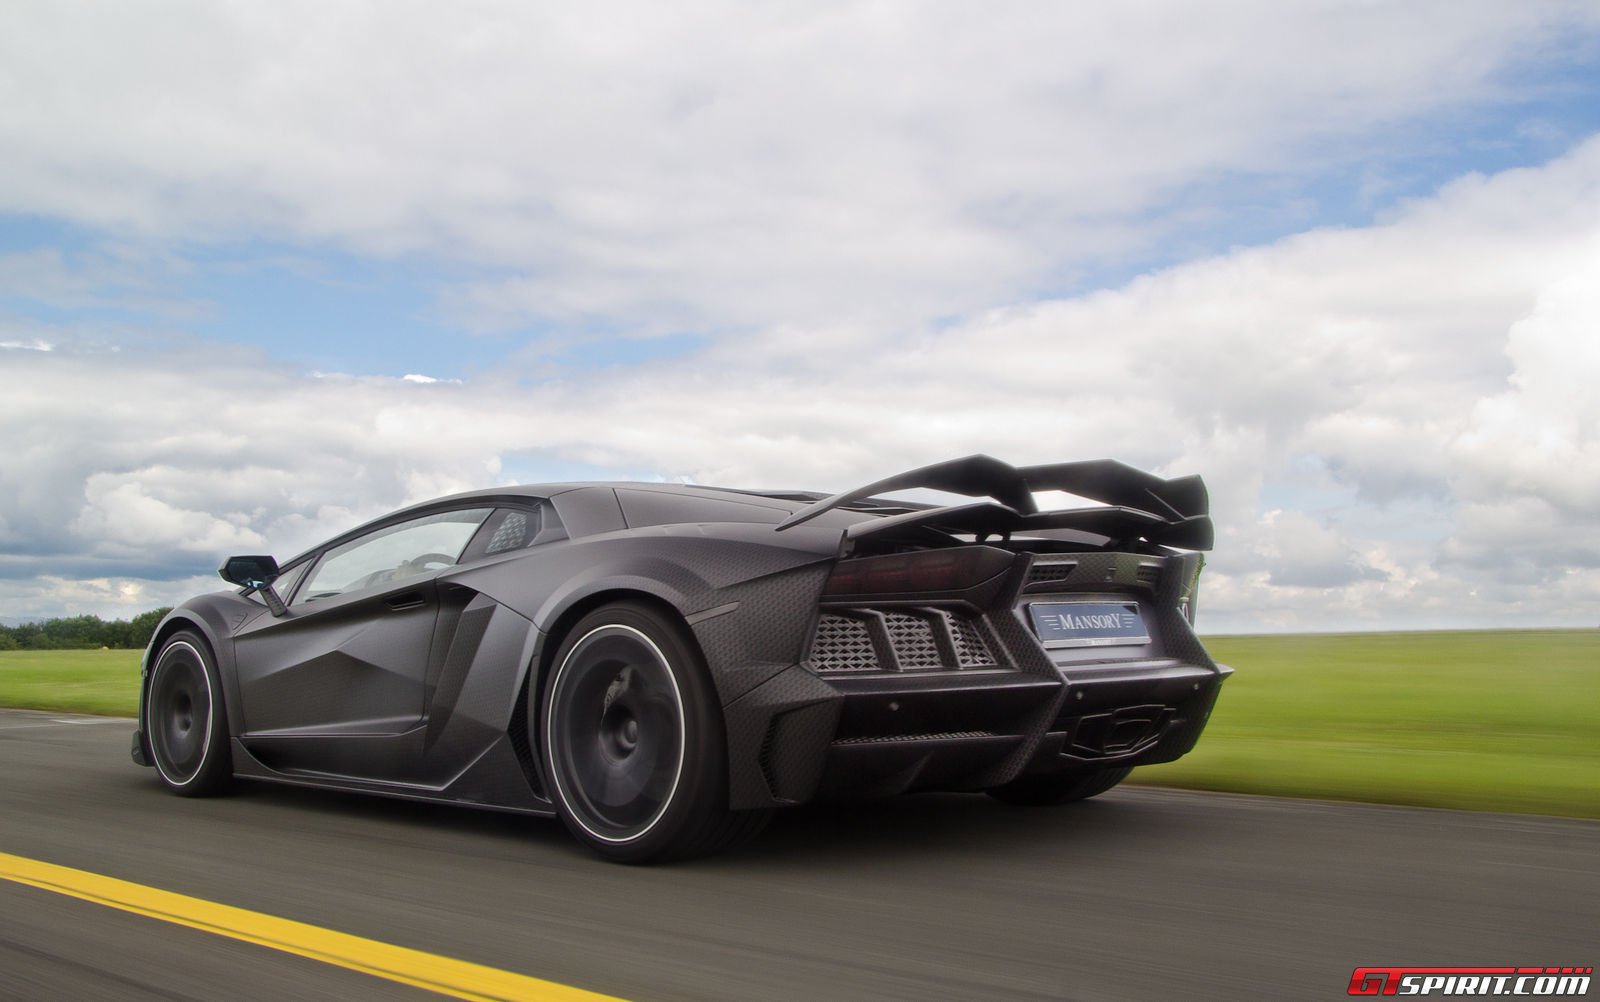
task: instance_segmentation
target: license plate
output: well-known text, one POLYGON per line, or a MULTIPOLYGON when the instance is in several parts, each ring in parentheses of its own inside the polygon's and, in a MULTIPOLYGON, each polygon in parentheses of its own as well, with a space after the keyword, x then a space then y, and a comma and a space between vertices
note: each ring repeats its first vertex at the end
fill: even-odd
POLYGON ((1029 612, 1035 631, 1046 647, 1091 647, 1147 644, 1150 639, 1137 604, 1133 602, 1103 602, 1035 603, 1029 604, 1029 612))

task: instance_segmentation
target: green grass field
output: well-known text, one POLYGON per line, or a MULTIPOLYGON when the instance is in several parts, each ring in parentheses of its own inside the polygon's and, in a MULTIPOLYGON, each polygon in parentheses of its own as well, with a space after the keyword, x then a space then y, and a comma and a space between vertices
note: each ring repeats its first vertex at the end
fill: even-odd
POLYGON ((130 717, 137 715, 139 671, 142 652, 135 650, 94 650, 72 651, 51 650, 47 651, 0 651, 0 706, 130 717))
POLYGON ((1206 732, 1192 754, 1175 763, 1136 770, 1135 781, 1188 788, 1440 807, 1593 817, 1600 817, 1600 630, 1551 630, 1213 637, 1205 640, 1215 659, 1238 669, 1226 684, 1206 732))
MULTIPOLYGON (((1600 818, 1600 631, 1566 630, 1212 637, 1205 642, 1218 660, 1239 669, 1225 687, 1209 727, 1195 751, 1177 763, 1139 769, 1133 781, 1188 788, 1469 809, 1600 818)), ((136 712, 139 653, 135 651, 0 652, 0 705, 130 716, 136 712)))

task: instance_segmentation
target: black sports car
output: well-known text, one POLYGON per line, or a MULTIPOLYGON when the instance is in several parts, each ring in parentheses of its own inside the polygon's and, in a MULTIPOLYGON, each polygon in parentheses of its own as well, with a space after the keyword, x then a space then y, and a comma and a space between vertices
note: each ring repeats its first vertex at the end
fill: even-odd
POLYGON ((637 861, 713 852, 756 833, 772 808, 823 798, 877 797, 915 790, 981 790, 1012 804, 1076 801, 1110 789, 1138 765, 1173 760, 1194 747, 1228 670, 1212 661, 1191 630, 1201 556, 1214 542, 1206 491, 1199 477, 1163 479, 1108 460, 1017 468, 984 455, 913 470, 836 496, 642 483, 582 483, 486 489, 412 506, 328 540, 280 566, 271 556, 230 556, 219 573, 237 588, 189 600, 160 623, 146 653, 134 758, 180 795, 217 794, 237 777, 560 816, 578 838, 610 859, 637 861), (943 507, 878 496, 920 487, 986 500, 943 507), (1036 491, 1063 491, 1101 504, 1040 512, 1036 491))

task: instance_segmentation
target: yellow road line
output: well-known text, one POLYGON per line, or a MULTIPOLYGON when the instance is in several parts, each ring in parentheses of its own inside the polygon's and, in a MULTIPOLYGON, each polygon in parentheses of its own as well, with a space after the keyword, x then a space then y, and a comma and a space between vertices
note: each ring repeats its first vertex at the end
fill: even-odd
POLYGON ((547 981, 447 957, 430 954, 109 877, 0 852, 0 878, 305 957, 470 1001, 523 1000, 530 1002, 621 1002, 614 998, 547 981))

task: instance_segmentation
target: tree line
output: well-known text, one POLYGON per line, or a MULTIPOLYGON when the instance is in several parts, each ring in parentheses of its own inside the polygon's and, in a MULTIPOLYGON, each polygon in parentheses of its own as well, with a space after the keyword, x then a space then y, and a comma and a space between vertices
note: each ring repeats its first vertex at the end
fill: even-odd
POLYGON ((112 648, 121 649, 141 649, 146 646, 155 628, 171 608, 161 608, 136 615, 129 620, 103 620, 94 615, 81 615, 26 623, 16 626, 0 626, 0 650, 43 650, 112 648))

